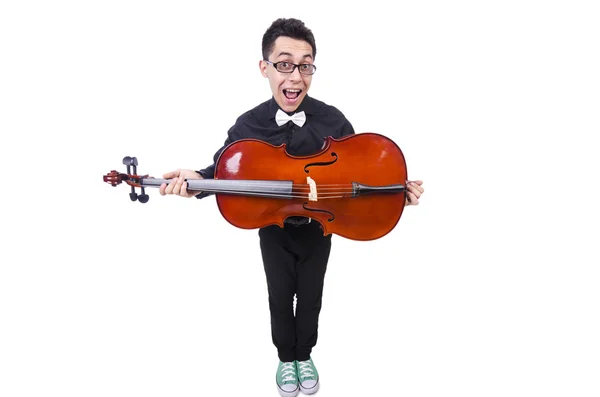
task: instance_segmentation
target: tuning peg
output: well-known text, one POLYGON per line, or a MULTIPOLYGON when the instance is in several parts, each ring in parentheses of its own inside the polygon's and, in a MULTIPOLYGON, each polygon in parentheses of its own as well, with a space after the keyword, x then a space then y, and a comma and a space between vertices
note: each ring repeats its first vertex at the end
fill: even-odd
POLYGON ((134 192, 133 192, 129 194, 131 201, 136 201, 138 198, 138 194, 134 192))
POLYGON ((137 159, 138 158, 134 157, 127 156, 123 158, 123 164, 126 165, 128 175, 129 174, 131 174, 131 166, 133 166, 133 174, 137 174, 137 166, 138 164, 137 159))
POLYGON ((137 159, 138 158, 134 157, 127 156, 123 158, 123 164, 125 165, 129 165, 137 166, 138 164, 137 159))
POLYGON ((138 197, 138 199, 141 203, 145 203, 148 202, 149 198, 149 197, 145 192, 145 188, 143 187, 141 187, 141 193, 138 197))

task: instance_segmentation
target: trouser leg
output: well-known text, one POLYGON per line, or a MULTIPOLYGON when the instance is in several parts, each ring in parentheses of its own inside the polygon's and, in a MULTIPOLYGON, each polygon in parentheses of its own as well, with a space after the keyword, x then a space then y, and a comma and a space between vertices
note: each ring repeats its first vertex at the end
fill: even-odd
POLYGON ((296 288, 296 281, 295 268, 296 256, 287 248, 286 237, 283 230, 277 230, 278 226, 262 229, 259 233, 261 250, 267 283, 269 304, 271 320, 271 328, 272 340, 278 351, 279 360, 286 362, 295 360, 296 326, 293 310, 293 301, 296 288))
POLYGON ((318 335, 318 320, 321 309, 324 279, 331 246, 331 236, 324 237, 317 223, 296 227, 287 225, 283 230, 277 226, 261 229, 259 233, 261 250, 268 288, 272 338, 281 361, 307 360, 316 344, 318 335), (296 314, 293 310, 294 294, 297 299, 296 314))
POLYGON ((322 304, 322 299, 325 275, 331 247, 331 236, 326 237, 322 236, 322 231, 319 229, 308 236, 309 238, 303 241, 304 247, 303 254, 296 265, 297 288, 296 325, 296 359, 300 361, 309 360, 313 347, 317 344, 318 330, 318 322, 322 304))

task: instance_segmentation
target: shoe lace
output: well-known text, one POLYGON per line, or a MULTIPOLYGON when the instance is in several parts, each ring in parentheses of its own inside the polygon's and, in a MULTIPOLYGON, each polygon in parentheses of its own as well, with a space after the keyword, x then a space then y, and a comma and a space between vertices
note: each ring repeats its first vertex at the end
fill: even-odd
POLYGON ((283 363, 281 370, 282 382, 288 381, 294 381, 296 378, 295 370, 293 362, 286 362, 288 363, 283 363))
POLYGON ((310 361, 300 361, 298 362, 299 370, 299 374, 301 378, 313 377, 314 375, 313 368, 310 361))

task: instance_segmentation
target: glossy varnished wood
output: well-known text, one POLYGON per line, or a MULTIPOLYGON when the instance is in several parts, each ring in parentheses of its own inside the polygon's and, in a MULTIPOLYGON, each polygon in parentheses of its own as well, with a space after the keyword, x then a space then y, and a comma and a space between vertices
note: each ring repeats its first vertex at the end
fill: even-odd
MULTIPOLYGON (((362 133, 345 137, 339 140, 328 138, 322 151, 314 156, 294 157, 285 152, 285 145, 277 147, 258 140, 242 140, 229 145, 221 154, 216 164, 215 179, 260 180, 280 180, 291 181, 299 185, 306 185, 308 175, 316 182, 318 194, 322 196, 319 186, 343 184, 349 188, 353 182, 374 186, 405 185, 407 181, 406 163, 400 148, 391 140, 381 135, 372 133, 362 133), (332 164, 311 167, 305 172, 306 165, 312 163, 329 163, 335 160, 332 164)), ((357 197, 311 200, 304 198, 265 198, 217 194, 217 203, 222 214, 230 223, 239 228, 252 229, 274 224, 283 227, 284 219, 290 216, 305 216, 321 223, 325 235, 333 233, 354 240, 371 240, 379 238, 390 232, 398 222, 404 209, 405 193, 373 193, 357 197), (302 205, 327 212, 306 211, 302 205), (335 218, 331 222, 329 213, 335 218)))

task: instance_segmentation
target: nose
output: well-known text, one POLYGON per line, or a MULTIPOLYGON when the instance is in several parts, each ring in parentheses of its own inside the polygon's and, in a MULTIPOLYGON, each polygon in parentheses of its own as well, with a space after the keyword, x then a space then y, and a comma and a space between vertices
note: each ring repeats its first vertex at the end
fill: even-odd
POLYGON ((302 75, 301 75, 298 67, 295 67, 291 74, 290 72, 289 75, 288 80, 292 82, 296 82, 301 81, 302 77, 302 75))

